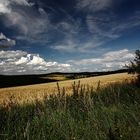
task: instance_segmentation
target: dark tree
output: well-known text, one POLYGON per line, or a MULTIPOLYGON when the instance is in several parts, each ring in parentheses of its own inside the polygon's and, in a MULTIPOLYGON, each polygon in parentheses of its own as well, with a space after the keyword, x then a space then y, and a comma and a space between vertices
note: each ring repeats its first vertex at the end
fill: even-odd
POLYGON ((129 66, 128 67, 128 73, 137 74, 138 80, 140 83, 140 50, 136 50, 135 55, 135 57, 133 61, 131 61, 129 66))

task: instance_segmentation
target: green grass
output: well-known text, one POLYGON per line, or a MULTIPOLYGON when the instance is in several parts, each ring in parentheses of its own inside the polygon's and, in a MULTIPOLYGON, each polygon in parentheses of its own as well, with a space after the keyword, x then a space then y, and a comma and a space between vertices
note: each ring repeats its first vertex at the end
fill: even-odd
POLYGON ((0 107, 0 140, 139 140, 140 138, 140 88, 132 83, 119 83, 111 84, 104 88, 100 88, 100 82, 95 92, 92 87, 89 87, 84 85, 80 85, 80 81, 79 83, 73 83, 73 95, 66 95, 65 89, 60 89, 58 84, 58 95, 51 95, 45 98, 43 102, 37 101, 33 104, 21 106, 11 101, 8 106, 0 107))

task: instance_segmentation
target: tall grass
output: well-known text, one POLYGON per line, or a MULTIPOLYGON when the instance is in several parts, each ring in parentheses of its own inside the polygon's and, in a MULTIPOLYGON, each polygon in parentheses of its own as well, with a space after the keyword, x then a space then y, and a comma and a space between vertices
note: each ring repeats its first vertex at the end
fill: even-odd
POLYGON ((111 84, 106 87, 102 88, 100 86, 100 81, 96 90, 95 90, 87 85, 81 85, 80 81, 77 83, 73 83, 72 87, 73 91, 72 95, 67 95, 64 88, 60 89, 59 85, 57 82, 58 94, 52 94, 45 98, 43 102, 36 101, 34 104, 28 104, 21 106, 11 101, 7 106, 0 107, 0 140, 120 140, 139 140, 140 138, 140 88, 132 83, 126 83, 128 82, 111 84))

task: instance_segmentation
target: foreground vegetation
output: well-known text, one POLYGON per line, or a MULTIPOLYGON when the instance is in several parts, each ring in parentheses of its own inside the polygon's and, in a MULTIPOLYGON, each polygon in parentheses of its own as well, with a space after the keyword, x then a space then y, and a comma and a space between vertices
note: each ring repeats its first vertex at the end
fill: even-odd
POLYGON ((34 104, 28 104, 20 105, 12 101, 7 105, 0 107, 0 139, 3 140, 61 140, 116 140, 120 139, 125 140, 140 140, 140 112, 139 114, 140 106, 140 88, 135 84, 126 81, 122 83, 113 83, 105 87, 100 87, 100 82, 99 82, 96 90, 92 87, 81 85, 80 82, 72 84, 72 94, 70 95, 66 94, 65 88, 61 89, 57 83, 58 94, 50 94, 50 96, 46 96, 42 102, 38 101, 34 102, 34 104))

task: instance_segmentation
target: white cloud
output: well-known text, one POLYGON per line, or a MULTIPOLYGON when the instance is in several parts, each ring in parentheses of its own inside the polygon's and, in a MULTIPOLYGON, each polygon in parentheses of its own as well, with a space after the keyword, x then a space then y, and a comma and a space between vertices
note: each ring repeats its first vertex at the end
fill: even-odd
MULTIPOLYGON (((31 60, 29 59, 30 61, 26 64, 31 65, 46 65, 46 64, 45 60, 38 55, 34 55, 31 60)), ((30 58, 30 56, 28 57, 30 58)))
MULTIPOLYGON (((87 26, 90 33, 94 34, 96 38, 100 39, 100 40, 105 38, 114 39, 119 37, 119 35, 115 33, 115 30, 113 33, 114 27, 116 27, 115 23, 116 24, 113 20, 112 18, 112 22, 111 19, 106 15, 97 15, 99 16, 91 15, 87 15, 86 20, 87 26)), ((115 18, 115 16, 113 15, 114 17, 113 18, 115 18)))
POLYGON ((0 51, 0 74, 36 74, 52 72, 56 72, 58 71, 63 72, 63 71, 67 72, 71 70, 71 65, 66 63, 60 63, 53 61, 47 61, 40 57, 39 54, 30 54, 24 51, 16 50, 18 51, 0 51))
POLYGON ((18 51, 0 51, 0 58, 3 59, 9 60, 10 59, 15 59, 13 58, 18 59, 22 57, 27 55, 27 52, 16 50, 18 51))
POLYGON ((124 20, 119 20, 117 15, 112 12, 108 10, 108 12, 102 12, 98 11, 91 13, 90 12, 86 14, 85 15, 85 23, 86 23, 85 27, 83 27, 82 22, 79 21, 79 23, 71 25, 68 23, 63 22, 59 23, 57 27, 60 28, 61 31, 65 33, 65 37, 62 42, 57 42, 56 44, 51 46, 51 48, 59 51, 70 52, 78 51, 79 52, 92 52, 90 51, 97 47, 101 47, 107 43, 111 41, 115 40, 122 36, 123 36, 126 31, 130 31, 135 28, 140 26, 140 12, 138 12, 138 11, 132 14, 134 16, 130 17, 126 17, 126 19, 124 20), (82 30, 84 30, 87 29, 83 34, 82 30), (72 33, 76 32, 76 35, 72 33), (73 26, 73 25, 76 27, 75 29, 73 26))
POLYGON ((86 11, 92 11, 93 12, 103 10, 107 8, 111 5, 111 0, 77 0, 77 9, 79 10, 83 10, 84 9, 86 11))
POLYGON ((123 36, 124 32, 127 31, 131 30, 132 28, 139 27, 140 25, 140 12, 138 11, 132 13, 131 16, 127 17, 123 18, 125 19, 120 19, 120 18, 114 10, 115 1, 109 0, 77 0, 77 4, 76 8, 81 11, 85 13, 85 19, 88 30, 91 34, 92 39, 88 42, 94 44, 96 44, 91 47, 86 47, 86 44, 84 48, 94 48, 94 46, 98 46, 105 45, 106 43, 116 39, 122 36, 123 36), (105 10, 105 12, 102 11, 105 10), (94 41, 91 41, 92 40, 94 41))
MULTIPOLYGON (((71 19, 70 17, 70 21, 61 21, 56 25, 56 29, 62 32, 67 35, 70 34, 68 35, 72 35, 78 33, 80 24, 79 21, 73 21, 72 17, 71 19)), ((69 17, 68 18, 69 20, 69 17)))
POLYGON ((111 39, 109 40, 115 39, 123 35, 123 31, 124 32, 133 28, 136 27, 140 26, 140 12, 136 11, 138 12, 133 13, 133 16, 125 18, 125 20, 121 20, 117 18, 119 17, 111 12, 105 13, 104 14, 99 12, 100 13, 93 14, 89 14, 86 16, 86 20, 87 26, 90 32, 96 36, 96 37, 100 39, 102 38, 106 38, 111 39))
POLYGON ((0 33, 0 39, 6 39, 6 36, 2 33, 0 33))
POLYGON ((10 12, 12 13, 11 14, 7 14, 6 16, 5 25, 9 27, 17 27, 17 29, 18 29, 20 33, 26 36, 31 37, 35 36, 40 33, 44 32, 44 30, 48 28, 48 22, 47 15, 45 18, 41 16, 37 17, 34 15, 29 15, 29 13, 27 13, 31 11, 25 11, 19 9, 15 11, 10 12))
POLYGON ((95 58, 91 58, 78 60, 69 60, 65 63, 61 63, 54 61, 47 61, 45 60, 37 54, 30 54, 24 51, 16 50, 18 51, 0 51, 0 74, 35 74, 40 73, 59 72, 67 72, 90 71, 95 71, 112 70, 124 68, 125 64, 128 64, 130 60, 134 59, 134 53, 133 53, 126 49, 122 49, 124 50, 114 51, 108 52, 99 57, 95 58))
POLYGON ((29 0, 8 0, 12 3, 13 3, 26 6, 33 6, 35 4, 33 2, 29 2, 29 0))
POLYGON ((107 53, 103 55, 104 59, 104 61, 112 61, 117 60, 115 61, 119 60, 123 60, 121 61, 126 60, 130 58, 133 58, 135 56, 133 54, 128 51, 128 49, 124 49, 122 50, 116 51, 112 51, 107 53))
POLYGON ((34 7, 33 9, 34 3, 28 1, 30 0, 0 0, 0 14, 4 15, 3 22, 6 27, 15 29, 16 30, 17 30, 20 35, 16 37, 18 38, 16 39, 26 39, 31 41, 31 42, 35 40, 36 42, 37 40, 38 37, 39 39, 39 34, 40 34, 47 30, 49 22, 47 13, 42 9, 44 8, 39 8, 36 12, 34 7), (38 16, 37 13, 37 11, 38 12, 38 16), (22 5, 22 9, 21 7, 22 5), (36 14, 34 14, 35 12, 36 14))
POLYGON ((29 0, 0 0, 0 14, 10 14, 12 11, 11 5, 14 4, 27 6, 31 6, 35 4, 27 1, 29 0))
POLYGON ((63 41, 65 42, 63 43, 59 45, 60 44, 53 46, 51 46, 51 48, 59 51, 72 52, 76 50, 76 42, 74 42, 70 40, 65 40, 67 41, 63 41))
POLYGON ((75 20, 71 15, 64 10, 60 8, 61 12, 66 16, 66 18, 56 23, 52 23, 51 20, 54 15, 55 18, 57 11, 51 7, 47 7, 47 8, 53 10, 49 13, 48 13, 42 8, 44 5, 39 3, 41 3, 40 1, 38 4, 38 8, 37 10, 35 6, 34 8, 34 3, 32 3, 28 0, 2 0, 0 3, 7 11, 0 12, 0 14, 4 14, 3 19, 4 24, 6 27, 14 29, 18 34, 19 35, 15 36, 17 40, 25 40, 30 42, 31 43, 41 43, 43 44, 47 42, 53 38, 54 41, 55 36, 58 36, 55 34, 61 34, 62 38, 65 38, 67 36, 71 36, 74 34, 78 33, 78 30, 80 22, 75 20), (22 4, 22 8, 21 6, 22 4))
POLYGON ((80 42, 71 37, 67 38, 62 42, 59 42, 58 44, 51 46, 52 49, 65 52, 77 52, 75 51, 80 52, 89 52, 92 51, 90 50, 95 48, 98 47, 104 43, 104 41, 101 41, 100 39, 100 41, 95 38, 93 38, 89 40, 84 42, 80 42))
POLYGON ((22 57, 14 63, 16 64, 17 65, 27 64, 29 60, 29 56, 27 54, 27 57, 22 57))
POLYGON ((0 33, 0 48, 10 47, 15 45, 16 43, 16 41, 8 38, 2 33, 0 33))
POLYGON ((108 52, 104 54, 100 57, 96 58, 92 58, 79 60, 69 60, 68 63, 73 64, 75 68, 79 68, 82 72, 84 70, 91 71, 102 71, 103 69, 112 70, 117 69, 124 68, 125 65, 129 63, 129 61, 133 59, 134 58, 134 54, 129 51, 130 50, 124 49, 123 50, 115 51, 108 52))
MULTIPOLYGON (((92 44, 96 44, 89 48, 89 50, 91 47, 91 49, 94 48, 93 46, 98 46, 97 47, 104 45, 108 42, 115 40, 122 36, 123 36, 126 31, 131 31, 131 30, 140 26, 140 12, 135 12, 132 17, 128 17, 124 20, 119 20, 117 16, 118 15, 113 14, 110 12, 106 13, 102 13, 98 12, 99 13, 87 14, 86 18, 86 22, 88 30, 91 34, 92 42, 92 44)), ((88 48, 88 47, 85 46, 85 48, 88 48)))
POLYGON ((10 13, 12 11, 10 10, 12 9, 8 8, 9 4, 8 2, 1 1, 0 4, 0 14, 10 13))

